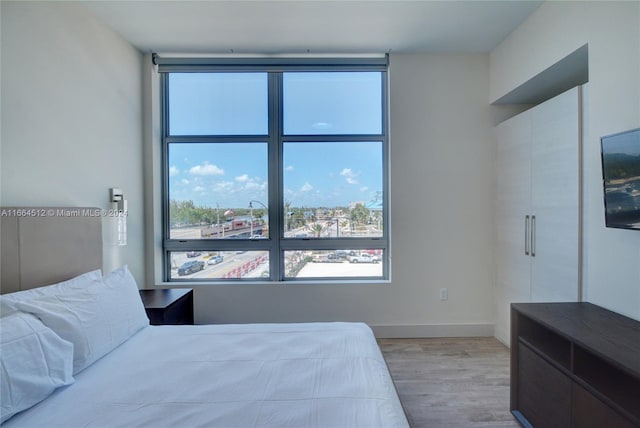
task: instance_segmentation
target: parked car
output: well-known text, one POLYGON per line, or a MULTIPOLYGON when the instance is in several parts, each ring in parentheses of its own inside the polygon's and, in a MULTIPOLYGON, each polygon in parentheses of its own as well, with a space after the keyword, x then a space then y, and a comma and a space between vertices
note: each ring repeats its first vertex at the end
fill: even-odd
POLYGON ((327 255, 327 258, 331 260, 340 261, 346 260, 348 256, 346 252, 338 250, 327 255))
POLYGON ((204 262, 195 260, 193 261, 188 261, 183 264, 178 270, 178 275, 181 276, 197 272, 204 269, 204 262))
POLYGON ((201 255, 201 252, 194 251, 190 251, 186 253, 186 255, 189 259, 190 258, 196 257, 201 255))
POLYGON ((352 263, 378 263, 379 260, 377 256, 373 256, 369 254, 365 253, 363 253, 363 254, 351 256, 349 258, 349 262, 352 263))
POLYGON ((209 265, 213 265, 221 263, 224 259, 225 258, 221 255, 217 255, 210 258, 207 263, 209 265))

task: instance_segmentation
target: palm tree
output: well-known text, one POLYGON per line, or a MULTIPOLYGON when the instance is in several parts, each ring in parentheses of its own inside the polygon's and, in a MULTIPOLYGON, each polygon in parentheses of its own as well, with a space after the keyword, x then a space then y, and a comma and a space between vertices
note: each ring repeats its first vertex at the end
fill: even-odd
POLYGON ((324 230, 324 226, 323 225, 319 223, 315 223, 311 228, 311 229, 317 237, 320 237, 323 230, 324 230))

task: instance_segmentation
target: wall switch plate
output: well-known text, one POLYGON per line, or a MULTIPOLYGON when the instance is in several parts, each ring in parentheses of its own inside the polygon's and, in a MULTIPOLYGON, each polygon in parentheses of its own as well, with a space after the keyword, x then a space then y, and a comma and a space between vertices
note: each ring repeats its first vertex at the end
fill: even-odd
POLYGON ((440 291, 440 299, 441 301, 445 301, 448 300, 448 289, 446 288, 441 288, 440 291))

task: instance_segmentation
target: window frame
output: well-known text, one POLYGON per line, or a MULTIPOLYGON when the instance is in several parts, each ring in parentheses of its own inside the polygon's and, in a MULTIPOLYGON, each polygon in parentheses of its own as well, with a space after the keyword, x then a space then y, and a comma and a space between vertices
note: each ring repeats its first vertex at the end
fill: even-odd
POLYGON ((371 282, 388 281, 390 277, 390 242, 389 165, 388 58, 363 59, 359 58, 318 59, 314 60, 297 58, 289 59, 239 58, 232 60, 225 58, 213 59, 163 58, 153 57, 160 73, 160 82, 162 165, 162 269, 164 281, 172 283, 191 282, 210 284, 242 283, 259 281, 264 283, 283 282, 371 282), (169 149, 171 144, 190 143, 267 143, 267 162, 269 239, 171 239, 169 213, 169 149), (382 236, 377 237, 321 238, 310 238, 284 237, 285 202, 283 193, 284 187, 284 143, 318 142, 330 144, 337 142, 380 142, 382 153, 382 236), (219 135, 175 136, 169 135, 169 73, 200 73, 267 72, 268 96, 268 135, 219 135), (381 73, 381 134, 337 134, 285 135, 283 119, 283 74, 289 71, 302 72, 340 72, 373 71, 381 73), (266 251, 269 255, 269 278, 194 278, 184 279, 171 277, 171 253, 193 251, 266 251), (307 278, 285 277, 285 251, 334 250, 364 250, 381 249, 382 276, 319 277, 307 278))

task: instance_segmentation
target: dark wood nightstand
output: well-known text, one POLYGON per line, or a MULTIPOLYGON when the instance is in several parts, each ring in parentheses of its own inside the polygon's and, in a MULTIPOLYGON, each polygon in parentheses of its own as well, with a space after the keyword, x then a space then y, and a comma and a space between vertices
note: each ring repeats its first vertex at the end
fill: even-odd
POLYGON ((192 325, 194 322, 193 307, 193 289, 148 289, 146 290, 139 290, 141 298, 151 325, 192 325))

